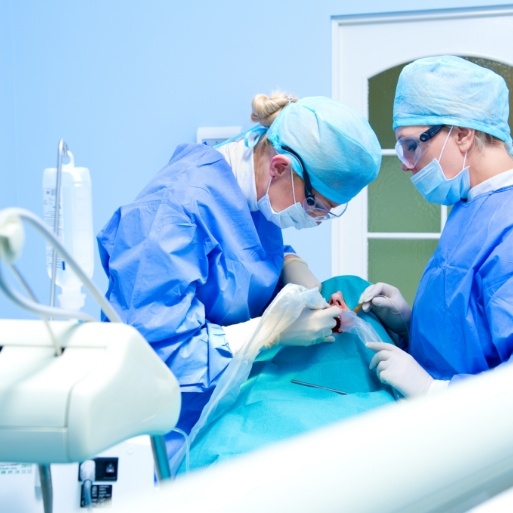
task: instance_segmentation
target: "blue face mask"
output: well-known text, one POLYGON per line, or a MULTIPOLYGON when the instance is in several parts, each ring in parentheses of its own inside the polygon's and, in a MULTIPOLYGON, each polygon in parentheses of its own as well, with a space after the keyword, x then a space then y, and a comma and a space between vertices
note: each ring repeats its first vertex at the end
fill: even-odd
MULTIPOLYGON (((417 173, 411 177, 411 181, 422 196, 428 201, 437 204, 449 206, 454 204, 462 199, 466 199, 470 188, 469 167, 465 167, 466 157, 466 153, 462 170, 453 178, 447 179, 444 174, 438 159, 435 158, 417 173)), ((446 144, 451 132, 450 131, 441 152, 440 157, 441 159, 446 144)))
POLYGON ((295 201, 295 195, 293 181, 292 184, 294 203, 290 206, 280 212, 276 212, 272 207, 270 202, 269 193, 270 182, 266 193, 257 203, 258 208, 263 214, 267 220, 272 222, 283 229, 291 227, 294 227, 299 230, 305 228, 314 227, 318 225, 318 223, 314 218, 307 214, 301 204, 301 203, 295 201))

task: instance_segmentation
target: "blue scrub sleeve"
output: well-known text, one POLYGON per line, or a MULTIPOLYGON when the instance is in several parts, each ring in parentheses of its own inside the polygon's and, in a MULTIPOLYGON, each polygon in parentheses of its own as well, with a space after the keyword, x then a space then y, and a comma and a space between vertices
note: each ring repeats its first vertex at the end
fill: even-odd
MULTIPOLYGON (((495 281, 486 292, 485 305, 493 347, 489 358, 491 366, 495 366, 500 363, 510 363, 513 353, 513 275, 503 279, 499 282, 495 281)), ((504 254, 501 259, 503 265, 508 265, 509 269, 513 269, 513 261, 509 261, 504 254)))
MULTIPOLYGON (((481 342, 484 344, 486 340, 490 340, 489 344, 483 346, 483 355, 490 370, 507 365, 513 364, 513 331, 511 327, 513 326, 513 275, 511 278, 506 274, 494 280, 484 288, 486 317, 489 324, 480 328, 486 330, 487 334, 481 333, 481 342)), ((451 384, 468 378, 474 376, 471 374, 457 374, 451 378, 451 384)), ((505 265, 513 269, 513 262, 509 262, 504 254, 497 265, 505 265)))
POLYGON ((212 389, 232 356, 220 327, 207 321, 205 317, 205 306, 198 297, 197 289, 207 278, 209 263, 208 255, 213 249, 203 233, 183 211, 177 207, 159 202, 120 209, 103 232, 110 235, 107 240, 99 239, 106 247, 101 252, 103 266, 110 278, 107 296, 125 322, 137 328, 176 376, 184 392, 202 392, 212 389))

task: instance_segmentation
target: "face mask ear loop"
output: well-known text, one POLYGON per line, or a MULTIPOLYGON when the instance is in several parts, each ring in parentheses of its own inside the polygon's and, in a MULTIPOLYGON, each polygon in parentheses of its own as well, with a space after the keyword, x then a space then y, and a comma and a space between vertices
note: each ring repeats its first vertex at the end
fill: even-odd
POLYGON ((295 192, 294 181, 294 173, 291 165, 291 173, 292 189, 294 205, 296 202, 295 192))
POLYGON ((270 186, 272 182, 272 177, 270 177, 270 178, 266 192, 267 195, 269 192, 270 186))
POLYGON ((438 161, 441 162, 442 155, 444 151, 450 136, 453 128, 453 126, 451 126, 450 130, 442 148, 438 161))
POLYGON ((270 186, 272 182, 272 177, 271 175, 268 184, 268 186, 266 191, 266 195, 269 196, 269 204, 272 212, 275 212, 272 206, 271 201, 269 194, 270 186))

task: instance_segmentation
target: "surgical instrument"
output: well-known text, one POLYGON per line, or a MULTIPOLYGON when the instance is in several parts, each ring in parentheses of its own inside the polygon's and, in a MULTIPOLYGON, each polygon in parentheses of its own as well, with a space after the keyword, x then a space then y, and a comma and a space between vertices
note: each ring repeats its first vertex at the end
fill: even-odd
POLYGON ((362 302, 363 303, 358 303, 353 309, 352 311, 357 314, 359 313, 359 312, 362 308, 364 303, 362 302))
MULTIPOLYGON (((352 311, 357 314, 359 313, 365 303, 369 302, 369 304, 372 300, 372 299, 368 301, 363 301, 359 303, 354 307, 352 311)), ((382 297, 387 298, 390 302, 390 299, 386 296, 381 294, 374 297, 382 297)))
POLYGON ((336 393, 342 395, 347 395, 347 392, 344 391, 331 388, 321 385, 306 382, 295 379, 291 379, 291 383, 305 386, 313 388, 317 388, 322 389, 336 393))

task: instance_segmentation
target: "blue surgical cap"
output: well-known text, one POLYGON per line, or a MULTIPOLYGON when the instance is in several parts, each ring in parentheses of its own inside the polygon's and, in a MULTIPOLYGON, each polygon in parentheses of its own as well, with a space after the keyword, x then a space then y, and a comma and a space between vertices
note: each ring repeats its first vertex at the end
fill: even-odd
POLYGON ((347 203, 351 199, 363 188, 376 178, 379 171, 381 160, 381 150, 377 137, 365 118, 357 112, 341 103, 326 97, 307 97, 285 107, 273 122, 267 133, 268 139, 277 152, 291 157, 293 170, 303 178, 303 173, 299 161, 283 147, 288 147, 300 156, 308 174, 313 188, 332 202, 339 204, 347 203))
POLYGON ((451 125, 475 129, 494 136, 507 143, 511 143, 510 129, 508 124, 509 108, 509 91, 504 79, 493 71, 456 56, 439 56, 419 59, 404 67, 399 77, 396 90, 393 113, 393 130, 400 126, 437 125, 451 125))

